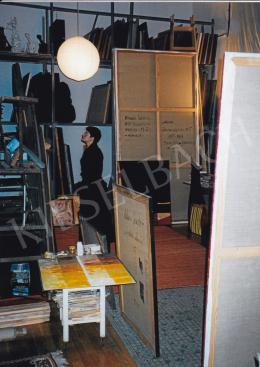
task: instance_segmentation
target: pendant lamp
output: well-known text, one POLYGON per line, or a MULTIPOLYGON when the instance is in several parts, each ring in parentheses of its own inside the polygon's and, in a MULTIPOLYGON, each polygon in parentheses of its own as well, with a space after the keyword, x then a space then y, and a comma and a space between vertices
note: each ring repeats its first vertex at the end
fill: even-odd
POLYGON ((82 81, 88 79, 94 75, 97 71, 99 67, 100 59, 98 51, 94 44, 89 41, 83 37, 79 35, 79 15, 78 2, 77 5, 77 36, 69 38, 62 43, 58 50, 57 57, 58 66, 63 74, 67 77, 76 81, 82 81))

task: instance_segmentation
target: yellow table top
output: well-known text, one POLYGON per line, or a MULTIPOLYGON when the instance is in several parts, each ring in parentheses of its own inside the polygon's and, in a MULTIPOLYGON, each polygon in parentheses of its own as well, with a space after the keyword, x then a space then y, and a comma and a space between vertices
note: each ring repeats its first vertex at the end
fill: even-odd
POLYGON ((117 285, 130 284, 135 283, 135 281, 118 258, 110 256, 101 256, 91 255, 89 256, 82 256, 78 258, 79 263, 80 263, 89 282, 91 286, 108 285, 117 285))
POLYGON ((55 260, 43 259, 38 260, 43 288, 45 291, 59 289, 82 288, 87 287, 112 285, 133 284, 135 281, 118 258, 113 256, 93 255, 85 255, 87 256, 56 258, 55 260))

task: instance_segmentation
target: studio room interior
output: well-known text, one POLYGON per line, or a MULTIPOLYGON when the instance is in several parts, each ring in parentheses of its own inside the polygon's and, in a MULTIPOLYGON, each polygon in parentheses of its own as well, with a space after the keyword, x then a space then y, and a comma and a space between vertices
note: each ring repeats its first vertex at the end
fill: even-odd
POLYGON ((260 174, 260 100, 260 5, 256 2, 145 2, 45 1, 0 1, 0 366, 11 367, 43 366, 48 367, 152 367, 260 367, 260 291, 259 281, 260 243, 259 236, 260 200, 258 179, 260 174))

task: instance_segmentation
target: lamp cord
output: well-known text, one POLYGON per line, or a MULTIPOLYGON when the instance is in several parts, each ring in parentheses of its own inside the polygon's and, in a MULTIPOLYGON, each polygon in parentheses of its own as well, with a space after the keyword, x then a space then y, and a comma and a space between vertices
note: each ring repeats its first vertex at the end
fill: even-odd
POLYGON ((79 2, 77 2, 77 34, 79 37, 79 2))

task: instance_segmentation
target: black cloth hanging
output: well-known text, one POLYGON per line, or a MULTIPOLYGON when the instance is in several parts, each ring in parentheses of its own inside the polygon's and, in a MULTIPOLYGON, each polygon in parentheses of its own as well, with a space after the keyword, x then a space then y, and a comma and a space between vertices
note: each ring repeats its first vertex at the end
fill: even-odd
MULTIPOLYGON (((28 95, 39 99, 39 103, 36 106, 36 115, 38 123, 48 122, 52 121, 52 79, 50 73, 38 73, 31 78, 31 80, 28 95)), ((76 116, 74 107, 72 104, 71 96, 69 87, 66 83, 60 81, 59 74, 55 73, 55 122, 68 123, 74 121, 76 116)))

